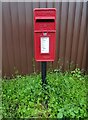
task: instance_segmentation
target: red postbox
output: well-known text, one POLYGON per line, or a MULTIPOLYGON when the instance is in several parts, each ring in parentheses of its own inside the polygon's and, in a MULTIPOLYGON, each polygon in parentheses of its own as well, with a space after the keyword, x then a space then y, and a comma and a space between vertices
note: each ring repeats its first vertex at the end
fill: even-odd
POLYGON ((35 8, 34 11, 34 42, 35 56, 35 60, 38 61, 54 61, 55 57, 55 50, 56 46, 55 48, 56 40, 56 9, 54 8, 35 8))

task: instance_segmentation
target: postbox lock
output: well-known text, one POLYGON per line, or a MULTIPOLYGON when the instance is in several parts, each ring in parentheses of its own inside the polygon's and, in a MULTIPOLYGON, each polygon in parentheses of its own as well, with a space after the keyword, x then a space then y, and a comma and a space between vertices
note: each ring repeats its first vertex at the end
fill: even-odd
POLYGON ((45 32, 42 34, 45 36, 47 36, 47 33, 45 32))

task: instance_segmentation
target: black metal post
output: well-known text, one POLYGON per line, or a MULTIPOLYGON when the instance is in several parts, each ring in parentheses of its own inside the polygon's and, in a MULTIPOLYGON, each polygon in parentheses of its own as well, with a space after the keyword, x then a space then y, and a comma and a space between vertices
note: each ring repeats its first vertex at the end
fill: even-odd
POLYGON ((43 90, 42 88, 43 91, 42 91, 44 94, 43 98, 44 100, 44 105, 47 109, 48 107, 48 103, 47 105, 48 101, 47 98, 45 101, 46 93, 45 91, 47 90, 46 87, 45 87, 47 82, 46 81, 46 74, 47 62, 41 62, 41 72, 42 82, 42 86, 43 90))
POLYGON ((41 71, 42 79, 42 83, 43 85, 46 84, 46 72, 47 62, 41 62, 41 71))

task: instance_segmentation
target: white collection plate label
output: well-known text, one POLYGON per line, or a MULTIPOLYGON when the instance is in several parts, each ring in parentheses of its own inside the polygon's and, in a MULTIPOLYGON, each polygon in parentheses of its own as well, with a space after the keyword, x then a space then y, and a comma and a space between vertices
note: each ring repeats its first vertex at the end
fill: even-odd
POLYGON ((41 53, 49 53, 49 37, 41 37, 41 53))

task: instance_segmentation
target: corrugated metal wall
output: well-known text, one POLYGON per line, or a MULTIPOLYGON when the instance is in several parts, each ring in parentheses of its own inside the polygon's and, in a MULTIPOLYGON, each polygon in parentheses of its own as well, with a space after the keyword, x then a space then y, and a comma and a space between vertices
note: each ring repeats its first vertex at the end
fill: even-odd
POLYGON ((86 4, 88 3, 78 2, 80 3, 75 2, 71 3, 65 2, 38 2, 23 2, 25 3, 19 2, 12 2, 7 3, 2 3, 2 38, 3 36, 2 43, 2 62, 3 60, 2 68, 3 77, 4 75, 11 76, 15 72, 18 70, 20 74, 28 74, 38 70, 40 70, 40 63, 34 61, 34 54, 33 27, 33 9, 36 8, 46 7, 49 8, 55 7, 57 10, 57 25, 56 48, 56 58, 54 63, 48 63, 48 68, 50 68, 50 66, 54 68, 61 68, 64 70, 70 69, 74 69, 75 67, 79 67, 86 70, 88 66, 87 61, 87 47, 88 49, 87 43, 88 39, 87 22, 86 16, 87 16, 86 11, 87 7, 86 4))

